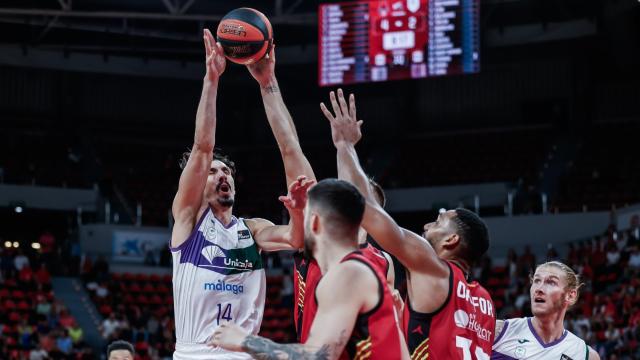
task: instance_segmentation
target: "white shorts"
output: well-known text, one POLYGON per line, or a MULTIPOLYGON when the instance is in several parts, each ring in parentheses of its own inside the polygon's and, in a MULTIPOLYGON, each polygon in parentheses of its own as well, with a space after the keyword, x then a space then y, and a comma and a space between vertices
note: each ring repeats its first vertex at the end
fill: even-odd
POLYGON ((241 352, 231 352, 217 347, 213 348, 204 344, 198 344, 194 343, 190 344, 180 343, 176 343, 176 347, 173 356, 174 360, 247 360, 253 359, 251 355, 241 352))

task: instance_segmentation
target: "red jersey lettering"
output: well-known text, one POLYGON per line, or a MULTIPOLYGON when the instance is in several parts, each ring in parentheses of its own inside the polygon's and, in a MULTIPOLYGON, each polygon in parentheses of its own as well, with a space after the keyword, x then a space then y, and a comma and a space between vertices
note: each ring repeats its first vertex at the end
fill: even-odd
POLYGON ((427 314, 414 311, 409 300, 406 304, 403 325, 412 360, 441 359, 480 360, 489 360, 491 352, 495 327, 495 309, 489 293, 482 286, 475 282, 468 283, 462 270, 454 263, 446 261, 450 269, 449 292, 447 298, 441 308, 432 313, 427 314))

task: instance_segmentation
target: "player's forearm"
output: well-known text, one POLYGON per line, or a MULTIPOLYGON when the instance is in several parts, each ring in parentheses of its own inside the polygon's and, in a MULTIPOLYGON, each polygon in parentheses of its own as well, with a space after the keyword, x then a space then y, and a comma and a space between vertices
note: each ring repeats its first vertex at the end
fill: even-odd
POLYGON ((360 191, 367 201, 376 201, 369 185, 369 181, 365 173, 360 164, 357 153, 354 146, 351 144, 341 144, 337 146, 337 160, 338 178, 352 183, 360 191))
POLYGON ((194 140, 194 150, 199 150, 207 152, 211 152, 215 145, 216 113, 216 109, 217 89, 218 83, 206 79, 205 78, 196 116, 196 120, 194 140))
POLYGON ((290 218, 289 229, 289 242, 291 246, 295 248, 300 249, 304 247, 304 215, 302 211, 289 211, 290 218))
POLYGON ((293 181, 300 175, 304 175, 311 179, 315 179, 312 167, 302 151, 296 129, 290 114, 285 104, 276 79, 274 77, 269 81, 261 86, 261 92, 267 118, 271 129, 278 145, 283 161, 285 169, 287 184, 293 181))
POLYGON ((242 343, 243 350, 257 359, 270 360, 295 359, 322 360, 331 359, 332 355, 329 350, 329 346, 325 345, 316 350, 308 347, 303 344, 279 344, 265 338, 253 335, 249 335, 242 343))

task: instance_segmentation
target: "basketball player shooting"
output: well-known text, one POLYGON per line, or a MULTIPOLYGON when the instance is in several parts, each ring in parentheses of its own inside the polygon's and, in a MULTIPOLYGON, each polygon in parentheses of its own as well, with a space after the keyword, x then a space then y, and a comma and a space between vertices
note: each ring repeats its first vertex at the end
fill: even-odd
POLYGON ((333 141, 337 150, 338 172, 339 178, 352 182, 364 194, 367 201, 362 226, 380 244, 383 249, 396 257, 406 267, 408 296, 403 319, 403 327, 412 359, 467 359, 489 360, 495 325, 495 310, 489 293, 477 283, 466 280, 472 263, 483 255, 489 247, 488 229, 482 220, 474 213, 465 209, 458 209, 442 212, 435 221, 425 225, 423 237, 400 227, 377 203, 368 186, 367 178, 360 165, 355 146, 362 136, 361 131, 362 120, 358 121, 356 115, 355 97, 351 94, 348 105, 340 88, 337 93, 330 92, 331 113, 323 102, 320 106, 321 110, 330 123, 333 141))
POLYGON ((235 192, 234 176, 236 166, 227 158, 214 154, 216 122, 216 101, 219 79, 224 71, 226 63, 220 45, 216 44, 211 33, 205 29, 204 38, 206 53, 206 74, 203 81, 203 89, 196 116, 194 143, 182 164, 183 169, 172 208, 175 223, 172 231, 171 248, 173 259, 173 289, 177 343, 173 359, 249 359, 249 355, 206 346, 206 342, 221 322, 233 322, 253 335, 259 331, 264 308, 266 282, 259 251, 270 251, 301 248, 304 240, 303 215, 307 189, 315 182, 302 176, 290 185, 288 196, 280 197, 291 217, 291 224, 284 226, 277 226, 267 220, 237 218, 232 214, 235 192))
POLYGON ((318 308, 308 340, 303 344, 279 344, 267 339, 250 334, 235 324, 224 324, 217 328, 210 345, 222 347, 232 351, 244 351, 259 359, 391 359, 410 359, 395 314, 392 296, 386 284, 385 275, 358 249, 358 234, 365 205, 364 199, 357 189, 347 182, 335 179, 324 179, 309 190, 307 205, 304 212, 305 220, 305 251, 309 251, 317 261, 324 275, 318 284, 315 292, 318 308))
MULTIPOLYGON (((259 85, 266 115, 279 149, 284 166, 287 184, 294 182, 298 176, 303 175, 310 180, 315 180, 315 174, 301 147, 294 122, 285 104, 275 73, 276 58, 274 45, 271 50, 270 54, 254 64, 247 65, 249 72, 259 85)), ((322 275, 316 261, 304 257, 302 251, 294 254, 295 265, 294 278, 295 302, 294 319, 299 342, 304 342, 307 338, 317 308, 313 295, 316 283, 322 275)), ((393 263, 389 255, 376 249, 367 242, 367 233, 362 229, 359 234, 359 244, 362 248, 363 253, 373 259, 387 275, 387 282, 393 292, 397 307, 401 313, 402 303, 399 294, 394 288, 395 274, 393 263)), ((382 207, 385 201, 384 191, 378 184, 371 180, 370 184, 374 189, 377 200, 382 207)))
POLYGON ((567 309, 577 302, 581 285, 579 277, 569 266, 557 261, 551 261, 538 266, 531 280, 530 296, 533 318, 517 318, 505 320, 498 320, 496 326, 496 334, 491 360, 513 359, 540 360, 545 359, 577 359, 600 360, 598 353, 581 339, 564 328, 564 319, 567 309))

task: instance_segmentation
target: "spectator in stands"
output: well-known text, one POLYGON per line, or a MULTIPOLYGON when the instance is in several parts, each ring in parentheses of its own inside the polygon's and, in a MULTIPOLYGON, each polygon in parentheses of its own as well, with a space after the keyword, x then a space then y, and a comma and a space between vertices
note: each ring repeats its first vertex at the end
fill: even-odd
POLYGON ((617 247, 617 245, 613 242, 608 245, 606 256, 607 262, 607 272, 612 273, 618 273, 618 264, 621 258, 621 254, 617 247))
POLYGON ((130 343, 122 340, 118 340, 113 342, 108 346, 107 351, 107 360, 133 360, 135 355, 135 351, 133 345, 130 343))
POLYGON ((559 261, 561 260, 559 256, 559 255, 555 249, 552 244, 548 244, 547 249, 546 261, 559 261))
POLYGON ((61 336, 58 337, 56 341, 56 345, 59 350, 68 356, 71 352, 73 347, 73 342, 70 336, 69 335, 69 331, 65 328, 62 332, 61 336))
POLYGON ((110 339, 114 333, 118 330, 120 326, 120 322, 117 320, 115 312, 112 312, 107 319, 104 320, 101 326, 101 328, 102 336, 106 339, 110 339))
POLYGON ((71 326, 67 328, 68 332, 75 347, 81 344, 83 339, 83 331, 82 329, 77 323, 74 318, 71 324, 71 326))
POLYGON ((20 325, 18 326, 19 340, 20 346, 21 346, 25 348, 31 347, 30 346, 34 332, 34 330, 32 326, 28 324, 27 318, 23 318, 21 321, 20 325))
POLYGON ((13 260, 14 266, 16 271, 19 272, 26 266, 30 266, 30 262, 28 258, 26 257, 22 251, 23 250, 18 250, 17 254, 13 260))
POLYGON ((49 359, 49 355, 46 350, 43 349, 40 345, 41 344, 37 344, 34 349, 30 351, 29 356, 29 360, 45 360, 49 359))
POLYGON ((631 249, 630 255, 628 263, 628 266, 634 269, 640 269, 640 251, 638 246, 633 246, 631 249))
POLYGON ((40 266, 34 275, 36 282, 40 284, 50 284, 51 281, 51 277, 46 265, 44 263, 40 265, 40 266))
POLYGON ((42 295, 38 295, 37 297, 37 301, 38 303, 36 307, 36 313, 44 316, 47 317, 51 314, 51 310, 52 308, 51 304, 47 301, 46 297, 42 295))
POLYGON ((102 299, 106 298, 109 294, 109 292, 106 284, 104 283, 100 283, 95 289, 95 293, 98 298, 102 299))

